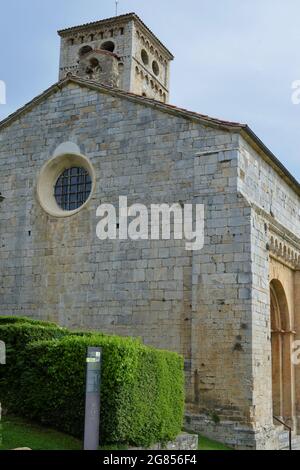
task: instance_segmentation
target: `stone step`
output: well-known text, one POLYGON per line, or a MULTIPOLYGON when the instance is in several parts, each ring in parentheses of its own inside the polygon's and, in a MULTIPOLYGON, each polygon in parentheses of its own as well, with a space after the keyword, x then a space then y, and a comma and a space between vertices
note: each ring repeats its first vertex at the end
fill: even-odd
MULTIPOLYGON (((281 432, 279 439, 279 446, 280 446, 279 450, 289 450, 289 436, 288 432, 286 433, 281 432)), ((292 439, 292 450, 300 450, 300 436, 293 436, 292 439)))

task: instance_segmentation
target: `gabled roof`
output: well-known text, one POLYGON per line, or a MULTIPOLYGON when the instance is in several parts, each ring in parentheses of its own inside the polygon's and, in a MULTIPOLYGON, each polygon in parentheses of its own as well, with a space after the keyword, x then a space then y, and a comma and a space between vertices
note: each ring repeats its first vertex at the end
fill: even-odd
POLYGON ((205 126, 217 128, 225 131, 238 133, 256 150, 267 163, 271 165, 274 169, 295 191, 300 197, 300 184, 278 159, 265 145, 250 128, 247 124, 236 122, 222 120, 164 103, 142 96, 98 83, 92 80, 79 78, 76 76, 68 75, 66 78, 56 83, 34 99, 0 122, 0 131, 11 124, 17 119, 53 94, 70 84, 75 84, 81 87, 85 87, 98 92, 115 96, 135 102, 141 105, 147 106, 175 116, 181 116, 182 118, 197 122, 205 126))
POLYGON ((172 61, 174 58, 173 54, 171 53, 150 29, 139 17, 138 15, 133 12, 131 13, 125 14, 109 18, 72 27, 57 31, 61 37, 69 36, 71 33, 75 33, 85 31, 88 29, 92 29, 104 26, 104 25, 123 21, 129 21, 133 20, 145 29, 163 49, 167 54, 172 61))

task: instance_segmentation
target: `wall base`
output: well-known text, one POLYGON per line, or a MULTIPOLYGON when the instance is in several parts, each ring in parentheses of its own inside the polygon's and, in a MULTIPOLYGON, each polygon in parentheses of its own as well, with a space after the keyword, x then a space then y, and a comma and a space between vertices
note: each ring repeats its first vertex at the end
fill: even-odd
POLYGON ((189 431, 198 433, 206 437, 226 445, 234 449, 241 450, 278 450, 283 448, 279 441, 282 430, 279 431, 273 424, 268 427, 264 427, 259 429, 255 429, 249 425, 244 425, 239 422, 221 420, 217 423, 212 420, 210 416, 203 414, 196 415, 187 412, 185 422, 185 428, 189 431))
MULTIPOLYGON (((198 435, 186 433, 182 433, 182 434, 178 436, 175 440, 166 444, 167 445, 157 444, 151 446, 151 449, 145 449, 148 450, 163 450, 186 451, 194 451, 198 450, 198 435)), ((130 450, 146 450, 142 448, 130 447, 130 450)))

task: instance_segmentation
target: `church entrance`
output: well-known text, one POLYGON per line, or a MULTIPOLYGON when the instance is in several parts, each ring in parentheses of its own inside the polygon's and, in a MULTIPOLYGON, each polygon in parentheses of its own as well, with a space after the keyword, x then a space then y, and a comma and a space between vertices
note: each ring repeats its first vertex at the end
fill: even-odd
MULTIPOLYGON (((288 305, 284 289, 279 280, 273 280, 270 285, 271 309, 271 327, 272 333, 271 337, 272 351, 272 386, 273 408, 273 415, 292 427, 293 422, 293 397, 295 384, 294 383, 293 368, 291 360, 292 336, 291 326, 288 305)), ((275 424, 279 423, 275 419, 275 424)))

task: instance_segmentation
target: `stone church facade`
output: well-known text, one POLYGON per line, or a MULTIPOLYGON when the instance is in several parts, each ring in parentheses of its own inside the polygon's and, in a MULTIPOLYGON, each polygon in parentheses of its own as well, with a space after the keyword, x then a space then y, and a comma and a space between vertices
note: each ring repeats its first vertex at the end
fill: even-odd
POLYGON ((300 339, 300 185, 247 125, 218 120, 169 105, 169 66, 173 56, 134 13, 59 32, 62 40, 59 82, 0 123, 0 186, 3 200, 0 204, 1 315, 27 315, 35 318, 55 321, 64 326, 141 337, 145 343, 181 353, 185 359, 187 398, 186 427, 240 448, 273 449, 283 446, 287 431, 273 417, 279 418, 293 428, 294 437, 300 432, 300 371, 291 358, 294 341, 300 339), (201 251, 186 251, 185 240, 99 240, 96 235, 97 207, 104 203, 118 205, 119 196, 127 196, 129 204, 205 204, 205 244, 201 251))

